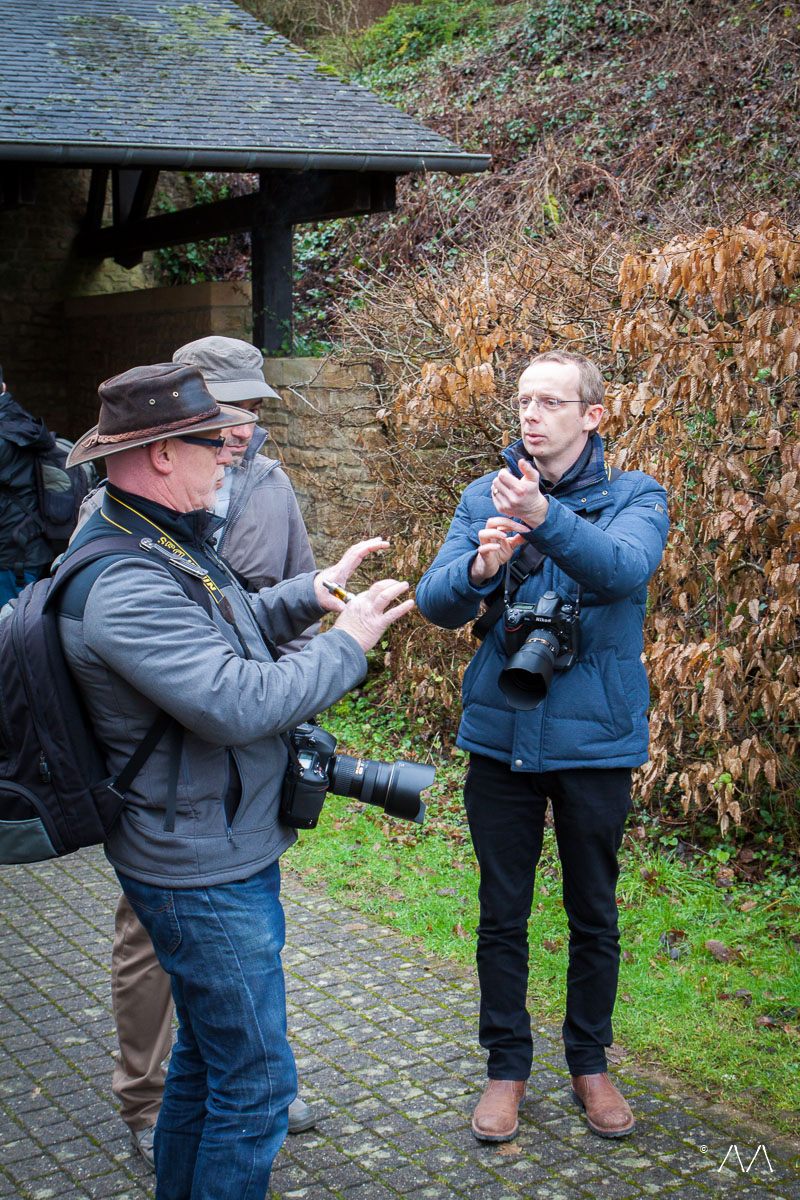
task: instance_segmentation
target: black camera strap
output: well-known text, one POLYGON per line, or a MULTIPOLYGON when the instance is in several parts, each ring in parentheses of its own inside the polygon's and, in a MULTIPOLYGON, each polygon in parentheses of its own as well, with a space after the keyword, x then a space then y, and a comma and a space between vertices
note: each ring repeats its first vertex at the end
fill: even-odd
POLYGON ((516 560, 512 559, 507 562, 504 574, 503 595, 503 600, 506 607, 510 606, 519 588, 526 578, 537 571, 546 556, 529 542, 523 549, 516 560), (529 549, 533 553, 526 553, 529 549))
POLYGON ((488 607, 479 619, 474 622, 471 629, 472 635, 478 640, 482 641, 503 613, 505 607, 509 604, 524 581, 537 571, 547 556, 531 543, 527 542, 517 557, 507 563, 502 590, 499 586, 488 598, 488 607))
MULTIPOLYGON (((477 640, 482 641, 511 602, 524 581, 538 570, 547 556, 532 544, 527 542, 517 557, 507 562, 503 588, 498 587, 488 597, 486 611, 472 624, 471 633, 477 640)), ((609 466, 605 469, 609 483, 613 483, 622 473, 620 468, 609 466)), ((593 523, 597 515, 581 510, 581 516, 593 523)), ((583 589, 579 584, 575 603, 580 606, 583 589)))
MULTIPOLYGON (((245 639, 236 622, 232 607, 228 602, 227 609, 223 614, 233 628, 242 648, 243 654, 246 659, 252 659, 252 655, 248 647, 245 639)), ((277 663, 284 655, 280 649, 265 633, 259 625, 258 632, 273 662, 277 663)), ((302 769, 297 753, 290 737, 286 732, 280 732, 278 736, 286 748, 289 757, 297 769, 302 769)), ((215 553, 215 557, 222 569, 243 588, 242 579, 220 556, 215 553)))
MULTIPOLYGON (((218 606, 220 613, 232 628, 241 647, 243 657, 247 660, 252 660, 253 656, 248 646, 247 641, 236 621, 233 608, 227 597, 223 596, 218 606)), ((215 551, 208 547, 207 551, 219 568, 243 590, 242 578, 215 551)), ((269 654, 271 660, 276 663, 283 657, 283 653, 258 625, 258 633, 269 654)), ((296 768, 300 769, 300 762, 291 739, 285 731, 277 734, 286 748, 289 757, 293 762, 296 768)), ((175 810, 175 799, 177 788, 177 777, 174 789, 171 783, 172 813, 168 804, 167 820, 171 818, 174 828, 175 810)), ((226 797, 224 803, 228 802, 226 797)))

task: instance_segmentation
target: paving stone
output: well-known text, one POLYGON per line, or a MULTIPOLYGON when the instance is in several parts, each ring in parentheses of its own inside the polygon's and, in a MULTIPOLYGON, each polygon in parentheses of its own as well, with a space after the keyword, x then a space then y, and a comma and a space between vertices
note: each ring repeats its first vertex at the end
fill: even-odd
MULTIPOLYGON (((285 873, 287 1008, 303 1095, 317 1109, 317 1128, 287 1141, 275 1162, 269 1200, 501 1200, 723 1200, 800 1200, 800 1147, 770 1136, 661 1078, 656 1084, 631 1063, 616 1074, 637 1115, 637 1132, 629 1139, 608 1142, 593 1135, 571 1100, 559 1029, 543 1024, 534 1027, 534 1066, 516 1140, 501 1147, 476 1142, 470 1131, 471 1112, 485 1083, 485 1061, 476 1039, 478 995, 473 972, 422 955, 414 945, 304 885, 289 869, 285 873), (772 1172, 759 1162, 750 1174, 722 1162, 731 1145, 739 1145, 745 1165, 765 1142, 772 1172)), ((0 916, 3 950, 0 979, 0 1200, 153 1200, 154 1177, 127 1141, 111 1092, 115 1033, 110 1001, 109 959, 118 884, 102 853, 91 850, 37 867, 0 870, 0 916)))
POLYGON ((336 1194, 347 1187, 352 1187, 371 1180, 371 1178, 363 1167, 349 1160, 346 1164, 326 1171, 325 1176, 325 1185, 336 1194))
MULTIPOLYGON (((566 1186, 562 1181, 554 1177, 546 1183, 532 1186, 524 1193, 530 1200, 586 1200, 587 1192, 566 1186)), ((639 1195, 636 1191, 633 1195, 639 1195)))
MULTIPOLYGON (((420 1189, 407 1193, 407 1200, 452 1200, 453 1196, 464 1195, 455 1191, 449 1183, 445 1185, 434 1182, 420 1189)), ((498 1197, 498 1200, 516 1200, 516 1197, 509 1196, 505 1198, 498 1197)))
POLYGON ((372 1180, 350 1188, 346 1188, 341 1191, 342 1200, 398 1200, 398 1196, 404 1194, 388 1188, 372 1180))

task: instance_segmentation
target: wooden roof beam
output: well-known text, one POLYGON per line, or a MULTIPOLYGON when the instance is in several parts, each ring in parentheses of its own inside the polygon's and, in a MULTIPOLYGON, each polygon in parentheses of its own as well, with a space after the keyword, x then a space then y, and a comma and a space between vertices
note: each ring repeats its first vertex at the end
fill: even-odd
MULTIPOLYGON (((395 175, 388 172, 320 171, 304 172, 262 172, 260 191, 182 210, 145 217, 136 216, 142 209, 147 186, 144 181, 119 180, 116 213, 123 219, 103 228, 85 228, 78 238, 77 249, 88 257, 112 257, 126 265, 136 265, 144 251, 208 239, 251 230, 258 224, 293 225, 395 209, 395 175)), ((148 172, 117 172, 123 176, 144 175, 148 172)))

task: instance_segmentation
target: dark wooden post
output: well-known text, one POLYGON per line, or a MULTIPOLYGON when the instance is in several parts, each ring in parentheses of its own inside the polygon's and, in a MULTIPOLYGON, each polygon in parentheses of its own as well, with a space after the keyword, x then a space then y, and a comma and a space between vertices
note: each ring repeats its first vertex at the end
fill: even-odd
POLYGON ((36 201, 35 169, 33 165, 0 164, 0 211, 16 209, 24 205, 33 205, 36 201))
MULTIPOLYGON (((146 218, 160 172, 155 168, 137 169, 121 169, 115 168, 112 173, 112 204, 114 225, 121 229, 130 228, 146 218)), ((119 250, 114 260, 126 268, 132 268, 142 261, 142 251, 138 249, 119 250)))
POLYGON ((252 246, 251 267, 252 290, 253 342, 266 356, 275 356, 292 351, 292 286, 293 280, 292 223, 275 221, 275 207, 269 203, 269 176, 263 172, 260 177, 260 188, 256 222, 251 231, 252 246))

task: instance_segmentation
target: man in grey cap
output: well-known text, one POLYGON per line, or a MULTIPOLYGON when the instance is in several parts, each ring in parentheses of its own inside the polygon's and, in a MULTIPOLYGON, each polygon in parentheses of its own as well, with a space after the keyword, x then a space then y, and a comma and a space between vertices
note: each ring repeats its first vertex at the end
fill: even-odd
MULTIPOLYGON (((226 468, 222 487, 218 493, 214 511, 226 521, 216 549, 234 567, 250 592, 314 568, 313 554, 292 485, 278 461, 261 455, 268 433, 251 422, 226 431, 226 441, 234 461, 226 468)), ((216 335, 190 342, 174 352, 173 362, 198 366, 209 390, 220 403, 231 405, 256 414, 263 399, 279 396, 264 380, 262 352, 243 340, 216 335)), ((301 648, 311 635, 311 630, 291 644, 291 648, 301 648)))
MULTIPOLYGON (((249 418, 223 432, 231 461, 225 465, 223 482, 216 495, 214 513, 226 521, 217 540, 217 550, 236 571, 247 590, 252 592, 315 569, 314 557, 292 485, 279 462, 260 453, 268 434, 249 418)), ((171 1049, 173 1003, 169 977, 159 964, 149 936, 122 893, 117 909, 112 960, 112 996, 119 1046, 112 1086, 123 1118, 142 1157, 153 1166, 153 1135, 163 1096, 165 1077, 164 1062, 171 1049)), ((262 399, 279 396, 264 380, 262 353, 254 346, 241 340, 213 334, 177 348, 172 362, 198 367, 210 393, 220 403, 256 414, 262 399)), ((298 1096, 289 1105, 289 1133, 300 1133, 313 1127, 315 1118, 311 1107, 298 1096)), ((300 650, 320 627, 315 623, 281 649, 300 650)))

